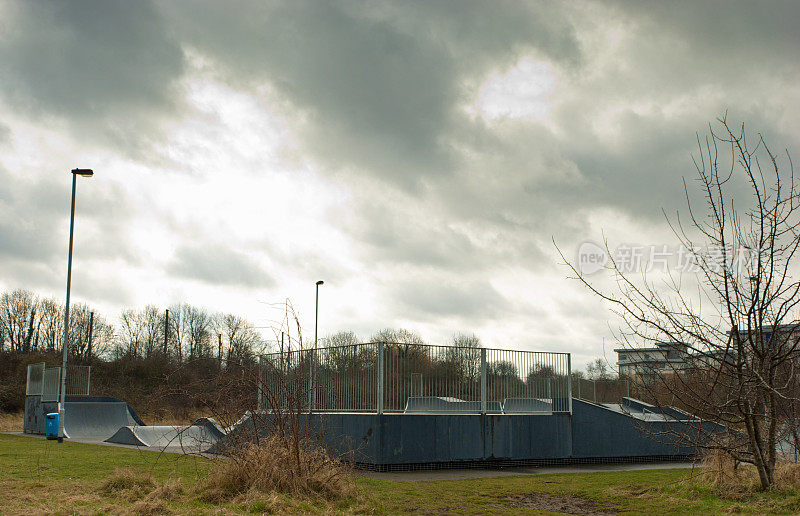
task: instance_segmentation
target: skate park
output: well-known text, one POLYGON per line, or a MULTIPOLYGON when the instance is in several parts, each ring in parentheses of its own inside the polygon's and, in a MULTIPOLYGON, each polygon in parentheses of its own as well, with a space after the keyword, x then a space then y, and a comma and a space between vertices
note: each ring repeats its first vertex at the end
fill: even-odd
MULTIPOLYGON (((722 430, 679 409, 653 406, 625 395, 613 402, 582 399, 573 395, 570 354, 384 343, 370 343, 338 347, 297 350, 260 356, 255 374, 258 404, 225 429, 211 417, 172 426, 149 426, 136 414, 135 401, 90 395, 89 372, 85 371, 85 380, 68 381, 63 435, 69 440, 189 453, 222 453, 228 448, 271 434, 290 414, 311 437, 323 443, 330 452, 360 468, 378 471, 680 461, 692 460, 699 452, 679 436, 722 430)), ((47 435, 48 414, 58 413, 59 368, 36 363, 29 366, 24 433, 47 435)))

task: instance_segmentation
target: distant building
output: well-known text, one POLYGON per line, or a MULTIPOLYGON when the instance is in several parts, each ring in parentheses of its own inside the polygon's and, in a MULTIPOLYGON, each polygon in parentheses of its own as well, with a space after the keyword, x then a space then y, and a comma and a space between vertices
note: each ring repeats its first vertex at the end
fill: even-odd
MULTIPOLYGON (((705 369, 716 368, 722 363, 734 365, 737 352, 732 338, 727 347, 689 354, 687 344, 677 342, 657 342, 652 347, 632 348, 622 348, 613 350, 618 354, 618 372, 620 376, 646 379, 651 376, 659 374, 680 372, 690 368, 705 369)), ((788 353, 796 358, 800 358, 800 321, 775 327, 765 325, 761 327, 761 340, 754 332, 740 329, 738 333, 742 340, 758 339, 768 348, 779 346, 784 353, 788 353)), ((749 353, 751 345, 745 344, 745 352, 749 353)), ((729 335, 733 337, 733 329, 729 335)), ((758 345, 758 341, 752 344, 758 345)))
MULTIPOLYGON (((783 324, 776 327, 771 325, 765 325, 761 327, 761 332, 763 340, 767 347, 772 347, 777 343, 783 350, 788 351, 800 347, 800 322, 793 322, 795 323, 783 324), (774 340, 773 336, 778 336, 774 340)), ((743 340, 747 340, 752 333, 754 341, 759 338, 755 331, 748 331, 742 327, 738 333, 743 340)), ((733 336, 733 330, 729 333, 733 336)))
POLYGON ((676 342, 657 342, 653 347, 631 348, 622 348, 613 350, 619 355, 617 363, 619 376, 645 378, 658 374, 671 373, 684 370, 688 365, 687 344, 676 342))

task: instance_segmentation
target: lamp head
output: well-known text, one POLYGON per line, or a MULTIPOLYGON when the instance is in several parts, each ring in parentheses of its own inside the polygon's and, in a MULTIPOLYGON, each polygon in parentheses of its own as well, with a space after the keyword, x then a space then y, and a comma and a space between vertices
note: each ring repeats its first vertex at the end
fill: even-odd
POLYGON ((317 287, 318 286, 323 284, 324 282, 321 280, 320 280, 316 282, 317 287))
POLYGON ((71 172, 76 175, 84 176, 85 177, 89 177, 93 176, 93 170, 91 169, 84 169, 76 168, 71 171, 71 172))

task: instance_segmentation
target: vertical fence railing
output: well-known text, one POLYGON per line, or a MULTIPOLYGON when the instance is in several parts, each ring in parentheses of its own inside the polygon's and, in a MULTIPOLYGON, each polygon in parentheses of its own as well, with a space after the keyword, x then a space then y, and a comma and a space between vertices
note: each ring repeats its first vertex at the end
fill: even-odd
MULTIPOLYGON (((26 391, 29 395, 39 394, 43 402, 58 401, 61 382, 60 383, 61 367, 47 368, 44 363, 40 364, 32 364, 28 369, 28 383, 26 391), (35 380, 40 373, 39 382, 35 380)), ((85 397, 90 395, 91 373, 91 366, 69 364, 67 368, 65 390, 65 395, 73 397, 85 397)))
POLYGON ((68 364, 66 378, 66 396, 89 396, 90 392, 91 366, 77 365, 68 364))
POLYGON ((58 401, 59 395, 61 367, 54 367, 43 370, 42 385, 41 402, 49 402, 58 401))
POLYGON ((29 364, 27 368, 27 372, 26 395, 36 395, 41 396, 42 392, 43 375, 47 364, 43 363, 29 364))
POLYGON ((592 379, 579 378, 574 378, 574 385, 575 390, 574 394, 576 398, 597 403, 619 403, 623 397, 641 397, 642 393, 637 392, 638 384, 626 378, 592 379))
POLYGON ((275 353, 261 356, 259 360, 258 408, 269 410, 291 408, 303 411, 388 412, 523 413, 571 412, 571 379, 569 354, 378 342, 343 346, 275 353))

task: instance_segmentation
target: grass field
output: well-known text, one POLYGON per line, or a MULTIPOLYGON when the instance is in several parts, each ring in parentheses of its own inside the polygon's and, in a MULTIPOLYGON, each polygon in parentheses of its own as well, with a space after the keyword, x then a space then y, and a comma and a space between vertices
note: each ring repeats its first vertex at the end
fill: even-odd
POLYGON ((0 434, 0 511, 4 514, 35 514, 46 513, 69 514, 123 513, 148 514, 230 514, 266 512, 395 514, 404 512, 438 514, 542 513, 539 508, 558 512, 595 513, 681 514, 686 513, 705 514, 739 512, 750 513, 797 513, 800 509, 800 493, 796 491, 764 493, 745 492, 726 500, 719 498, 711 487, 687 480, 689 470, 646 470, 642 471, 539 475, 457 480, 406 482, 361 478, 355 479, 360 493, 355 499, 332 503, 310 500, 293 500, 277 495, 251 493, 225 503, 206 502, 198 483, 210 466, 208 459, 70 442, 61 444, 36 438, 0 434))

